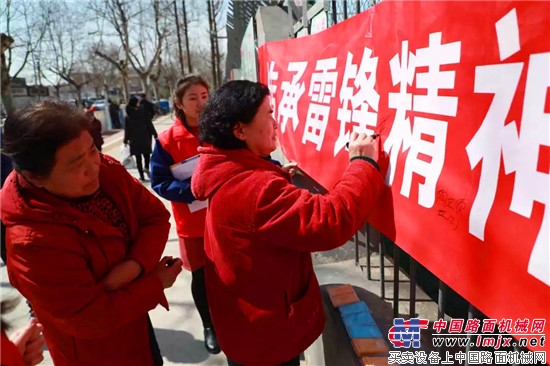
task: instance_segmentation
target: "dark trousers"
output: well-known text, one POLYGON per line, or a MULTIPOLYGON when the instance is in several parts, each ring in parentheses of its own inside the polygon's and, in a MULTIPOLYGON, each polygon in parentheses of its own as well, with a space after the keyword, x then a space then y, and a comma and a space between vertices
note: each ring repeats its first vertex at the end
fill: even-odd
POLYGON ((197 309, 201 318, 204 328, 212 327, 212 321, 210 315, 205 286, 205 282, 204 267, 199 269, 192 272, 192 280, 191 285, 192 295, 197 309))
POLYGON ((145 164, 145 168, 148 172, 149 170, 150 156, 149 154, 136 154, 138 155, 133 155, 135 156, 137 168, 141 179, 144 179, 144 167, 142 157, 143 157, 145 164))
POLYGON ((150 347, 153 359, 153 366, 162 366, 163 364, 163 359, 159 348, 151 321, 149 315, 148 316, 149 340, 150 347))
MULTIPOLYGON (((298 356, 288 361, 278 365, 276 366, 299 366, 300 364, 300 356, 298 356)), ((228 366, 246 366, 237 363, 233 361, 228 358, 227 360, 228 362, 228 366)))
POLYGON ((112 113, 114 114, 110 114, 111 121, 112 123, 112 127, 116 129, 120 129, 121 128, 121 124, 120 122, 118 113, 112 113))

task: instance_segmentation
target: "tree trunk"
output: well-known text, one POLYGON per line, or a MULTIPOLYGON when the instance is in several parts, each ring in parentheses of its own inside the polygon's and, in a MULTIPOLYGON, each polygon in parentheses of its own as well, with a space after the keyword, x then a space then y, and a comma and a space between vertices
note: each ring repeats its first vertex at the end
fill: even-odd
POLYGON ((75 86, 76 94, 78 105, 79 107, 82 106, 82 89, 83 85, 77 85, 79 86, 75 86))
POLYGON ((159 88, 158 81, 153 79, 152 81, 151 79, 151 84, 154 98, 158 101, 159 99, 159 88))
POLYGON ((185 32, 186 52, 187 53, 188 67, 189 73, 192 73, 193 71, 191 58, 191 54, 189 42, 188 31, 188 24, 186 6, 186 1, 182 0, 184 28, 185 32))
POLYGON ((213 28, 214 51, 215 53, 216 67, 217 83, 220 87, 222 82, 221 77, 222 79, 221 70, 221 60, 219 52, 218 35, 216 16, 215 12, 213 12, 212 20, 213 28))
POLYGON ((1 90, 1 97, 4 108, 8 116, 12 114, 15 110, 15 106, 13 96, 11 90, 10 84, 9 82, 6 88, 3 84, 1 90))
POLYGON ((148 94, 148 79, 147 75, 140 75, 140 79, 142 88, 142 93, 148 94))
POLYGON ((13 96, 11 90, 11 79, 9 76, 9 70, 3 64, 1 72, 1 82, 0 87, 1 95, 1 99, 7 115, 9 115, 15 111, 15 106, 13 96))
POLYGON ((61 86, 59 84, 54 86, 56 95, 57 98, 61 98, 60 94, 60 90, 61 86))
POLYGON ((184 68, 184 64, 182 48, 181 40, 180 27, 179 19, 178 14, 178 10, 176 0, 174 0, 173 4, 174 6, 176 29, 178 43, 179 59, 180 67, 182 75, 185 74, 184 68))
POLYGON ((123 87, 123 93, 124 99, 127 103, 130 97, 129 86, 129 82, 128 71, 127 67, 124 67, 121 71, 121 75, 123 87))
POLYGON ((217 69, 216 64, 217 64, 215 52, 214 28, 213 17, 214 17, 212 3, 211 1, 208 1, 208 7, 209 29, 210 33, 211 55, 211 59, 212 77, 214 89, 218 89, 218 84, 217 69))

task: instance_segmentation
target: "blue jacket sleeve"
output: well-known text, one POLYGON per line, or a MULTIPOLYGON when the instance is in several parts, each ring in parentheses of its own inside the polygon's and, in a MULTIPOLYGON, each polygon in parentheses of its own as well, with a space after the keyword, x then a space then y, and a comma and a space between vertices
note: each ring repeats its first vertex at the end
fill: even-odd
POLYGON ((277 160, 273 159, 271 156, 272 155, 266 156, 262 158, 264 159, 271 162, 272 163, 277 166, 282 168, 283 165, 277 160))
POLYGON ((274 159, 270 158, 269 160, 274 164, 282 168, 283 165, 278 161, 274 159))
POLYGON ((160 196, 170 201, 173 201, 185 203, 190 203, 196 200, 191 191, 191 178, 184 181, 181 181, 174 178, 169 167, 174 164, 174 162, 171 156, 162 146, 160 142, 156 140, 150 163, 151 171, 151 185, 154 191, 160 196))

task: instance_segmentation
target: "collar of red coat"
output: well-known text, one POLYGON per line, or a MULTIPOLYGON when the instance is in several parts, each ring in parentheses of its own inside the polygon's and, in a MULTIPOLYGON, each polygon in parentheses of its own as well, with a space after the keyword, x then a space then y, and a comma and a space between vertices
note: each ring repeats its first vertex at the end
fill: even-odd
MULTIPOLYGON (((71 206, 70 202, 54 195, 41 188, 34 186, 20 174, 13 170, 8 177, 1 191, 1 195, 2 209, 1 214, 2 222, 7 225, 12 225, 19 222, 30 221, 64 223, 72 223, 76 222, 78 218, 84 218, 85 214, 71 206)), ((99 176, 101 188, 107 195, 120 183, 116 181, 114 164, 121 165, 113 158, 101 154, 101 163, 99 176)))
POLYGON ((176 117, 172 126, 168 129, 160 133, 158 138, 165 147, 171 140, 177 141, 193 139, 199 139, 190 132, 187 128, 185 123, 176 117))
POLYGON ((238 149, 226 150, 213 147, 199 147, 200 158, 195 169, 191 183, 193 193, 198 200, 205 200, 211 197, 229 178, 242 173, 248 174, 252 174, 259 171, 268 172, 281 176, 291 182, 291 178, 288 173, 267 159, 261 157, 251 152, 247 149, 238 149))
POLYGON ((194 138, 198 139, 198 137, 192 134, 189 129, 186 123, 186 122, 183 121, 176 117, 174 123, 172 130, 173 128, 174 135, 179 136, 183 138, 194 138))

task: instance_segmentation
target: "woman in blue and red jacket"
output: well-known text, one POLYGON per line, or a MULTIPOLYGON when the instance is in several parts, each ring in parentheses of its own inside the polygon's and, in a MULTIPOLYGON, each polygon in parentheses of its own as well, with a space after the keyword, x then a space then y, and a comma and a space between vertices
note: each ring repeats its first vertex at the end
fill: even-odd
POLYGON ((191 191, 191 178, 179 180, 174 177, 171 170, 172 166, 198 154, 199 140, 198 141, 199 128, 198 117, 209 97, 209 87, 206 81, 199 76, 191 75, 178 80, 174 89, 173 101, 176 118, 172 126, 158 136, 151 159, 151 186, 156 193, 171 202, 179 240, 179 245, 184 268, 192 272, 191 290, 195 304, 199 312, 204 328, 204 340, 207 351, 216 355, 220 350, 210 316, 205 287, 204 272, 205 255, 204 248, 204 237, 206 210, 206 206, 197 202, 191 191))

